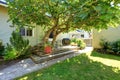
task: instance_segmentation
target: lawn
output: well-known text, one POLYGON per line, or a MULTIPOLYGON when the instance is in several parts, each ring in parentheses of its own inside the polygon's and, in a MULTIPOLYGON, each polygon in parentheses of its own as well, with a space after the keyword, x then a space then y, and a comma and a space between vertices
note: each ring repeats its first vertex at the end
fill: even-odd
POLYGON ((105 54, 101 54, 96 52, 94 52, 90 53, 82 54, 76 57, 69 59, 66 60, 62 62, 60 62, 49 67, 35 72, 31 73, 19 78, 15 79, 16 80, 120 80, 120 56, 117 56, 105 54))

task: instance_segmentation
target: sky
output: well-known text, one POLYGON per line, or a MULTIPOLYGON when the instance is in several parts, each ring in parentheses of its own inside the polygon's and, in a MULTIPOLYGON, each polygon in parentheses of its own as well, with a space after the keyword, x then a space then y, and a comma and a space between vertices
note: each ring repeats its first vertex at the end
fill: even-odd
POLYGON ((0 1, 7 2, 4 0, 0 0, 0 1))

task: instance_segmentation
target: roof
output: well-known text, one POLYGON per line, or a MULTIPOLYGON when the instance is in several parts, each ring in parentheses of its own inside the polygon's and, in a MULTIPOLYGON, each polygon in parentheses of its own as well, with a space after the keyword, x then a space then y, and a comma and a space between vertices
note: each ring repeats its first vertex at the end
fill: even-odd
POLYGON ((0 0, 0 5, 6 7, 7 7, 7 2, 4 0, 0 0))

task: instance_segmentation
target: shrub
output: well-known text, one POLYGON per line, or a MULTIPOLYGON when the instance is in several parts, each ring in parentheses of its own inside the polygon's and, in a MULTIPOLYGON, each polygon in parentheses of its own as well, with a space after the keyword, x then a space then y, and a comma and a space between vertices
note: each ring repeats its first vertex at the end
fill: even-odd
POLYGON ((106 51, 108 49, 110 49, 111 43, 104 39, 101 39, 100 44, 100 45, 102 48, 103 49, 106 51))
POLYGON ((5 55, 3 54, 4 50, 4 47, 1 40, 0 43, 0 56, 1 56, 5 55))
POLYGON ((71 39, 70 44, 74 46, 78 45, 77 44, 77 40, 78 39, 75 38, 71 39))
POLYGON ((83 40, 79 39, 77 41, 77 45, 80 49, 84 49, 86 46, 85 42, 83 40))
POLYGON ((27 53, 30 47, 29 45, 29 41, 28 40, 24 40, 23 37, 18 33, 20 32, 15 31, 17 32, 13 31, 12 36, 10 38, 10 44, 7 44, 7 46, 5 50, 4 60, 5 58, 5 60, 9 60, 17 58, 23 55, 27 55, 27 53))
POLYGON ((84 49, 86 46, 85 42, 81 39, 78 39, 75 38, 71 39, 71 45, 77 46, 81 49, 84 49))
POLYGON ((17 56, 17 52, 14 47, 13 49, 11 45, 7 44, 7 46, 5 52, 4 59, 6 60, 15 59, 17 56))
POLYGON ((120 40, 115 41, 111 42, 105 40, 101 40, 100 44, 103 50, 108 52, 109 53, 113 52, 112 53, 114 52, 114 54, 120 54, 120 40))
POLYGON ((118 41, 113 42, 112 49, 114 52, 119 53, 120 53, 120 40, 116 40, 118 41))
POLYGON ((76 38, 72 38, 74 39, 71 39, 71 42, 77 43, 77 39, 76 38))

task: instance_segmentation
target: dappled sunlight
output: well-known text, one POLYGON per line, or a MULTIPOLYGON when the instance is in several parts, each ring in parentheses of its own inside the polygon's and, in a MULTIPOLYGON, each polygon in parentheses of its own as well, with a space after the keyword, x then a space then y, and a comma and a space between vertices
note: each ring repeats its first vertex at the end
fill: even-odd
POLYGON ((108 66, 117 67, 120 69, 120 61, 115 60, 107 59, 96 57, 88 57, 94 61, 97 61, 102 63, 108 66))
MULTIPOLYGON (((104 58, 97 56, 98 57, 89 55, 87 56, 94 61, 100 62, 105 65, 115 67, 119 69, 120 71, 120 61, 118 60, 106 58, 104 58)), ((90 53, 89 52, 89 54, 90 54, 90 53)))
POLYGON ((28 80, 28 77, 26 76, 20 79, 18 80, 28 80))
POLYGON ((0 75, 3 75, 5 73, 0 73, 0 75))
POLYGON ((19 62, 19 66, 24 67, 22 68, 27 68, 31 65, 29 63, 24 60, 22 60, 19 62))
POLYGON ((60 63, 62 61, 58 60, 57 63, 60 63))
POLYGON ((120 73, 120 69, 115 67, 111 69, 116 73, 120 73))
POLYGON ((37 77, 42 76, 42 73, 39 73, 36 75, 37 77))
POLYGON ((86 47, 86 48, 82 50, 78 50, 79 53, 89 53, 93 51, 93 47, 86 47))
POLYGON ((119 80, 120 78, 120 68, 117 66, 120 64, 112 66, 113 64, 112 65, 108 65, 114 62, 115 65, 116 64, 120 62, 116 60, 115 60, 98 57, 90 56, 90 53, 85 53, 87 54, 82 54, 78 56, 72 58, 68 58, 64 61, 62 61, 49 67, 43 69, 29 74, 24 76, 24 77, 17 79, 18 80, 112 80, 114 78, 115 80, 119 80))
POLYGON ((68 64, 70 61, 68 57, 67 60, 68 64))
MULTIPOLYGON (((19 79, 17 80, 32 80, 29 76, 25 76, 19 79)), ((30 77, 37 77, 35 78, 39 77, 40 77, 44 74, 40 73, 38 73, 33 76, 30 77)), ((35 80, 36 80, 37 79, 35 79, 35 80)))
POLYGON ((81 61, 78 59, 73 59, 73 61, 79 64, 81 64, 81 61))

